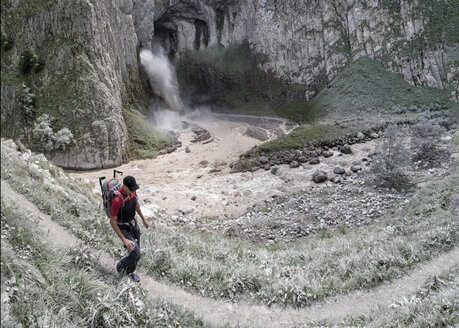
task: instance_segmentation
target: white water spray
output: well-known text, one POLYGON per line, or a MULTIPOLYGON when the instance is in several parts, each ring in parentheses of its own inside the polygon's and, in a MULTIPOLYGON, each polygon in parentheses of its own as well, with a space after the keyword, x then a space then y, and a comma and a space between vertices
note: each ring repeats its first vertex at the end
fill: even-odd
POLYGON ((165 54, 163 49, 158 47, 158 51, 152 52, 143 48, 140 52, 140 61, 148 76, 153 92, 164 100, 170 108, 170 109, 183 115, 185 111, 184 106, 179 94, 178 84, 174 68, 165 54))

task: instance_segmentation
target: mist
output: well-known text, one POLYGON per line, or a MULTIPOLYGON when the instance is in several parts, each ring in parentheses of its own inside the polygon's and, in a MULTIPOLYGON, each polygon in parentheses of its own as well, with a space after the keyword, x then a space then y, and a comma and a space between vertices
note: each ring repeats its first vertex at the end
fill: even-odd
POLYGON ((185 113, 185 108, 179 94, 179 89, 176 75, 174 67, 170 62, 162 47, 157 46, 154 53, 149 50, 143 49, 140 52, 140 58, 141 64, 148 76, 153 93, 163 99, 168 106, 170 110, 174 111, 182 115, 185 113))

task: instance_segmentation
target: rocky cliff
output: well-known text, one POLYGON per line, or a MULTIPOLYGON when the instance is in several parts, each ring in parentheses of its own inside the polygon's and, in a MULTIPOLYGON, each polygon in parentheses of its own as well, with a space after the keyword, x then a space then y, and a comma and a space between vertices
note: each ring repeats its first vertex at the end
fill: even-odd
POLYGON ((459 17, 457 0, 431 0, 427 1, 407 0, 392 1, 380 0, 363 1, 359 0, 309 0, 305 1, 287 0, 225 1, 213 0, 191 1, 169 1, 156 11, 155 34, 174 54, 182 55, 188 50, 200 50, 214 46, 226 46, 248 40, 253 51, 265 55, 265 60, 259 64, 262 69, 274 72, 278 78, 289 83, 304 84, 308 87, 306 94, 307 98, 312 97, 332 79, 347 64, 362 56, 378 59, 390 71, 401 73, 410 84, 449 89, 452 99, 458 100, 458 65, 459 39, 457 22, 459 17))
POLYGON ((133 92, 141 98, 143 90, 139 85, 138 50, 139 41, 147 44, 151 42, 153 31, 153 24, 136 15, 141 12, 144 17, 153 17, 154 2, 147 0, 133 2, 129 0, 113 1, 94 1, 90 0, 66 1, 22 0, 16 1, 4 0, 2 4, 2 116, 3 133, 16 138, 22 138, 25 143, 33 144, 32 129, 36 118, 45 113, 54 117, 53 130, 67 127, 75 138, 65 151, 49 149, 48 155, 58 166, 83 169, 119 165, 128 150, 128 138, 122 110, 131 100, 133 92), (21 87, 24 82, 35 96, 32 115, 25 119, 23 113, 23 92, 21 87), (23 70, 25 52, 32 53, 42 66, 40 70, 23 70), (4 48, 4 39, 8 40, 13 44, 4 48))
MULTIPOLYGON (((284 0, 166 0, 3 0, 2 4, 1 115, 2 135, 19 138, 33 147, 33 131, 39 117, 45 114, 52 116, 52 126, 39 126, 41 135, 49 139, 48 156, 56 164, 68 168, 85 169, 117 165, 127 158, 133 145, 145 145, 137 128, 142 117, 136 109, 146 108, 149 94, 139 67, 139 47, 152 48, 153 43, 160 42, 183 69, 190 62, 182 60, 191 52, 198 58, 207 57, 209 49, 229 49, 246 43, 251 53, 249 63, 244 60, 245 54, 227 55, 224 59, 231 69, 229 87, 243 83, 276 89, 282 96, 278 102, 296 101, 293 111, 301 111, 301 103, 317 94, 349 63, 364 55, 378 60, 390 71, 402 73, 406 81, 414 85, 430 86, 449 90, 451 99, 458 100, 458 67, 459 39, 457 26, 459 5, 457 0, 378 0, 284 0), (53 146, 56 131, 70 130, 73 142, 53 146), (256 67, 270 76, 247 73, 246 67, 252 65, 254 58, 256 67), (301 86, 292 91, 272 81, 273 77, 288 84, 301 86)), ((210 93, 213 86, 220 88, 227 82, 203 78, 210 93)), ((205 69, 187 75, 211 75, 213 70, 205 69)), ((247 103, 251 94, 232 97, 247 103)), ((271 95, 262 94, 263 101, 273 102, 271 95)))

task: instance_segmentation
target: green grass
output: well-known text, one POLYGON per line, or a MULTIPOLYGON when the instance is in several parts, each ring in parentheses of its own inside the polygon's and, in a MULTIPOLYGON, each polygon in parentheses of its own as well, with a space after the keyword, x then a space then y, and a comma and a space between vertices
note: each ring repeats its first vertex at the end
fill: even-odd
MULTIPOLYGON (((458 224, 453 215, 454 198, 459 192, 459 169, 457 164, 451 175, 435 182, 421 191, 396 217, 387 217, 380 222, 343 233, 339 231, 315 235, 305 240, 293 243, 277 243, 268 247, 256 245, 239 239, 224 237, 217 233, 194 232, 158 224, 154 229, 143 230, 142 257, 139 265, 156 277, 160 277, 207 296, 230 299, 248 298, 266 304, 282 304, 301 307, 336 294, 350 292, 357 289, 373 287, 402 275, 417 264, 426 261, 458 244, 458 224)), ((2 143, 2 178, 10 182, 15 189, 25 195, 62 225, 67 226, 77 235, 90 244, 111 252, 119 247, 115 257, 120 255, 121 245, 98 206, 99 200, 87 194, 89 189, 71 179, 64 183, 75 185, 72 195, 77 197, 68 197, 60 190, 51 189, 40 178, 30 176, 26 169, 20 166, 12 153, 2 143)), ((56 180, 55 186, 66 180, 64 176, 56 180)))
POLYGON ((253 157, 261 155, 269 155, 283 150, 287 150, 303 148, 305 144, 309 143, 314 144, 318 144, 326 142, 330 142, 340 137, 354 132, 353 130, 336 126, 326 125, 315 125, 311 126, 301 127, 294 130, 288 134, 271 141, 266 142, 251 149, 251 150, 242 156, 247 157, 253 157))
POLYGON ((132 106, 130 105, 123 108, 123 115, 128 132, 129 144, 129 148, 131 153, 129 157, 134 158, 154 158, 156 155, 158 150, 168 145, 171 141, 169 137, 155 130, 143 114, 132 106))
POLYGON ((391 307, 377 311, 369 315, 357 317, 350 317, 344 321, 342 326, 370 327, 452 327, 459 324, 459 296, 458 292, 459 288, 459 266, 454 266, 440 276, 435 276, 428 279, 423 287, 415 294, 392 305, 391 307))
POLYGON ((393 112, 392 108, 396 106, 405 111, 413 107, 423 110, 429 109, 436 110, 450 108, 455 104, 448 99, 448 91, 429 87, 417 87, 409 85, 403 78, 401 74, 392 73, 384 69, 378 61, 365 57, 361 57, 347 66, 332 80, 330 84, 310 100, 309 105, 315 108, 321 108, 333 117, 338 118, 351 116, 358 117, 362 115, 369 116, 393 112))
POLYGON ((138 285, 126 278, 121 280, 113 273, 108 273, 100 268, 89 247, 85 246, 73 249, 55 249, 51 242, 42 237, 32 224, 33 215, 17 209, 16 205, 6 201, 2 194, 1 219, 2 230, 1 255, 2 327, 128 327, 204 327, 202 321, 194 317, 192 313, 170 303, 152 298, 138 285))

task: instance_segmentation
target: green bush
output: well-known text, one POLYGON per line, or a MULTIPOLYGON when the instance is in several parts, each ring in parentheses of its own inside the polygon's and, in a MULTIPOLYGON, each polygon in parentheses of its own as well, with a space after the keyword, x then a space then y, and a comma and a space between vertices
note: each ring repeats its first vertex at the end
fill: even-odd
POLYGON ((7 32, 2 31, 1 34, 1 46, 2 50, 7 51, 11 49, 14 43, 12 38, 7 34, 5 33, 7 32))
POLYGON ((438 165, 449 156, 448 152, 440 147, 440 140, 443 130, 440 126, 426 120, 424 120, 411 127, 412 135, 412 149, 414 153, 413 160, 420 163, 423 167, 433 167, 438 165))
POLYGON ((385 187, 400 189, 407 185, 408 181, 407 171, 410 161, 410 154, 409 149, 405 144, 405 140, 407 135, 405 129, 398 127, 395 125, 391 125, 386 129, 383 142, 380 147, 379 153, 375 158, 373 165, 371 166, 371 170, 377 183, 385 187))
POLYGON ((44 66, 44 64, 42 61, 35 52, 31 52, 30 50, 26 50, 21 54, 19 62, 19 68, 20 72, 24 75, 26 75, 33 71, 34 72, 38 72, 42 70, 44 66))
POLYGON ((31 92, 29 87, 28 87, 24 82, 22 86, 23 90, 21 98, 22 111, 23 115, 27 122, 32 122, 35 117, 36 113, 35 104, 35 94, 31 92))

